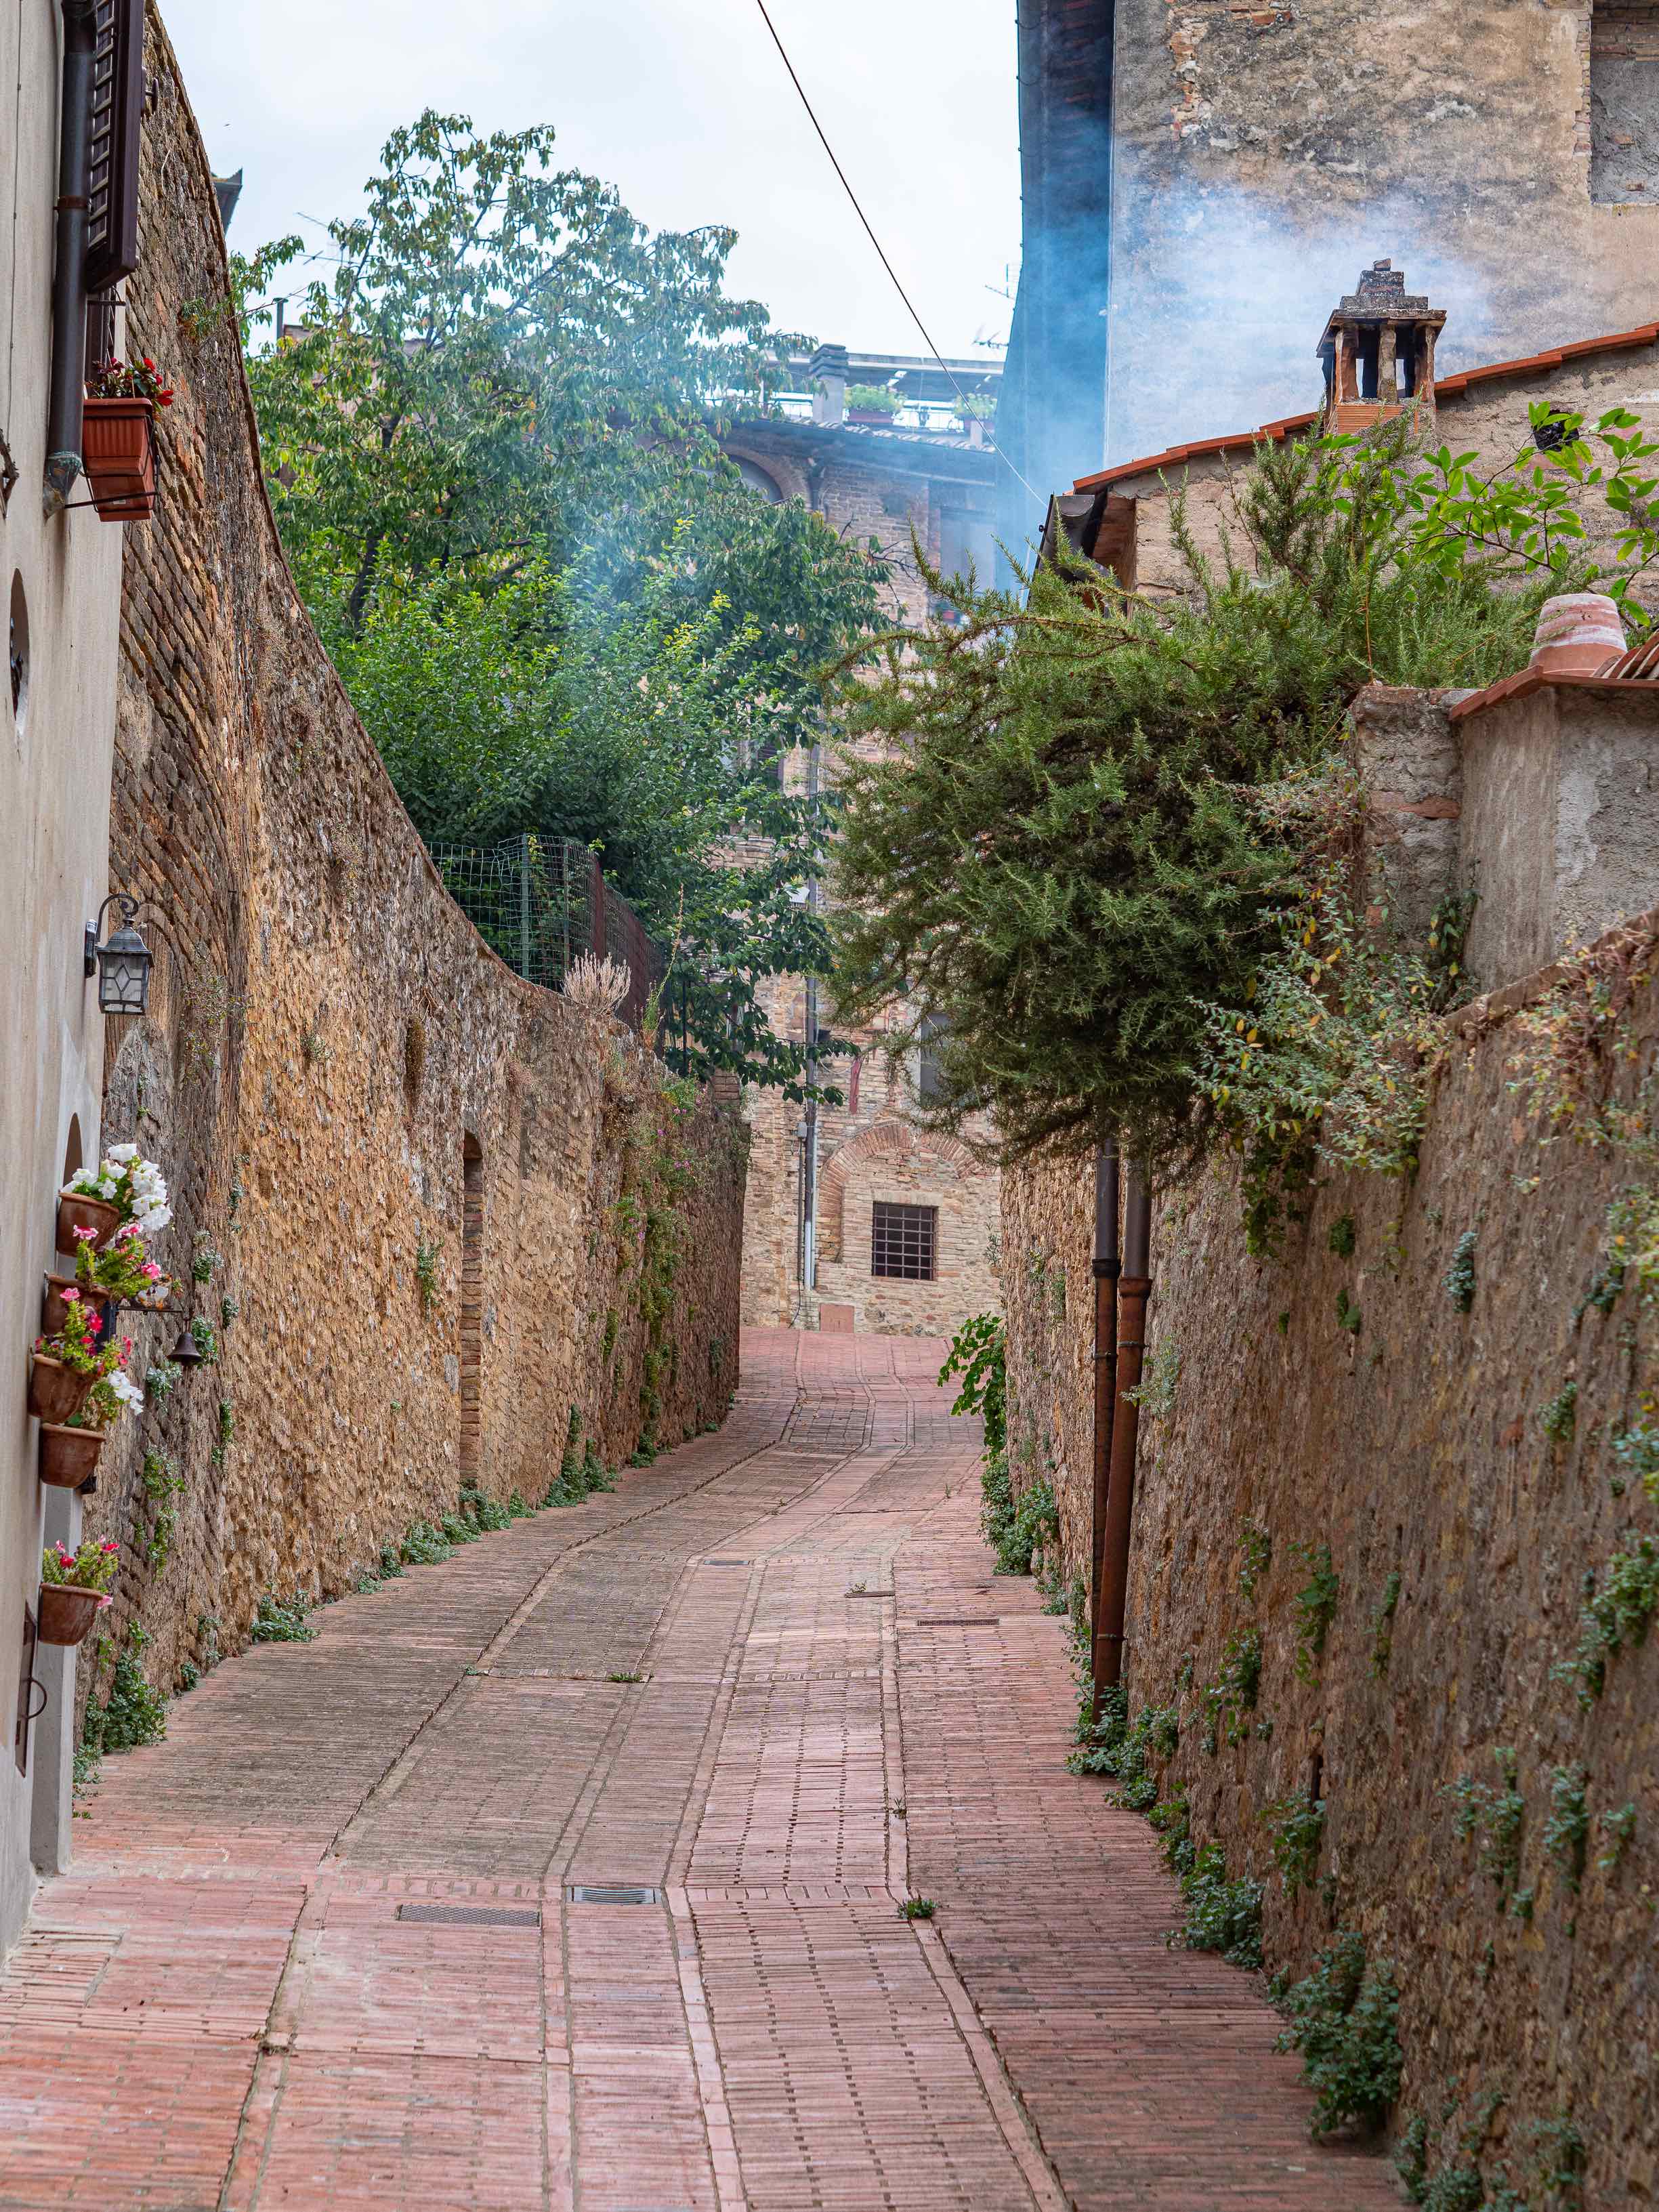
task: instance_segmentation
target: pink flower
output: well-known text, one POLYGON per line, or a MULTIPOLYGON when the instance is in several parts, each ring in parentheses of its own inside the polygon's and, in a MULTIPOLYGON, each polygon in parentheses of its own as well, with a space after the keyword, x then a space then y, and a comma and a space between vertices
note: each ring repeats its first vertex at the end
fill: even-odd
POLYGON ((72 1232, 76 1239, 82 1242, 93 1240, 96 1234, 95 1229, 88 1227, 76 1227, 72 1232))
POLYGON ((140 1271, 145 1278, 152 1281, 159 1279, 162 1272, 158 1263, 148 1261, 140 1271))
POLYGON ((63 1300, 66 1305, 76 1304, 80 1301, 81 1294, 78 1289, 68 1288, 63 1293, 63 1300))
POLYGON ((106 1540, 100 1547, 105 1553, 113 1553, 118 1551, 118 1542, 112 1540, 106 1540))
POLYGON ((112 1603, 112 1596, 108 1594, 100 1594, 97 1609, 100 1610, 109 1608, 112 1603))

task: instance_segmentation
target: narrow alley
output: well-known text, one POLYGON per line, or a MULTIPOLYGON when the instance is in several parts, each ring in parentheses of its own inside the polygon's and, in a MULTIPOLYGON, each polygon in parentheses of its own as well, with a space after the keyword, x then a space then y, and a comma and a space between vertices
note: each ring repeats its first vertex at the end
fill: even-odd
POLYGON ((0 2207, 269 2212, 269 2207, 635 2212, 755 2207, 1361 2206, 1398 2203, 1382 2160, 1310 2146, 1296 2061, 1271 2055, 1277 2023, 1258 1978, 1164 1944, 1176 1905, 1146 1825, 1063 1769, 1072 1695, 1062 1633, 1028 1579, 994 1579, 979 1535, 976 1424, 951 1418, 932 1340, 760 1331, 745 1339, 743 1391, 728 1423, 571 1510, 549 1512, 325 1613, 313 1644, 262 1646, 222 1666, 173 1711, 166 1742, 110 1761, 78 1832, 75 1871, 47 1884, 0 1989, 0 2207), (906 1895, 935 1899, 937 1917, 906 1923, 906 1895))

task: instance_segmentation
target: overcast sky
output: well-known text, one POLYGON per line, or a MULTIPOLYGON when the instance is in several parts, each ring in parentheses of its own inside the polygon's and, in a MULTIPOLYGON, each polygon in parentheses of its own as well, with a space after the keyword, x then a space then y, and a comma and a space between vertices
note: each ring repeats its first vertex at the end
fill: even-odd
MULTIPOLYGON (((614 182, 634 214, 654 228, 726 222, 739 232, 728 289, 767 301, 777 325, 844 343, 908 353, 925 350, 820 149, 752 0, 159 0, 216 171, 246 171, 231 239, 244 252, 293 228, 322 242, 321 222, 355 209, 387 130, 431 105, 471 115, 481 130, 555 125, 562 161, 614 182)), ((1006 336, 1010 269, 1017 270, 1019 223, 1012 0, 768 0, 775 23, 881 240, 941 349, 963 355, 1006 336)))

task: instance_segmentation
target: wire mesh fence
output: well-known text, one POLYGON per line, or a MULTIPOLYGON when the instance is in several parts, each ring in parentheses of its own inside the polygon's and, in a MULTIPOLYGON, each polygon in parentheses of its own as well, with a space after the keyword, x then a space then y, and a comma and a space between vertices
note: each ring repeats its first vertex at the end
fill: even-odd
POLYGON ((439 842, 429 848, 446 887, 495 952, 521 977, 550 988, 559 989, 574 961, 587 953, 611 959, 629 970, 629 991, 617 1012, 637 1032, 642 1024, 651 990, 664 979, 667 959, 628 900, 605 882, 599 858, 586 846, 565 839, 525 833, 489 848, 439 842))

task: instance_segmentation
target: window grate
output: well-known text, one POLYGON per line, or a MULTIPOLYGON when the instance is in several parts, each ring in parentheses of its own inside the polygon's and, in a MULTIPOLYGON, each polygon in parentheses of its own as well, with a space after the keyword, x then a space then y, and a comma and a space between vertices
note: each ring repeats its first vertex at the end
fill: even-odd
POLYGON ((872 1209, 872 1273, 873 1276, 912 1280, 933 1280, 936 1273, 937 1208, 876 1201, 872 1209))

